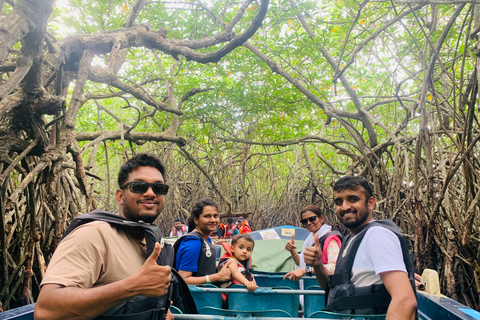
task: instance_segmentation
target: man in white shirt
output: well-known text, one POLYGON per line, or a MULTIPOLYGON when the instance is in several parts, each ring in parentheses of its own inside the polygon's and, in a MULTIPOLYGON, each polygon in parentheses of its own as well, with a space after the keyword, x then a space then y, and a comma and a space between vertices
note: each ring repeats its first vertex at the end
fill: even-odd
POLYGON ((373 210, 376 202, 370 185, 364 177, 347 176, 337 181, 334 186, 334 202, 337 216, 350 231, 350 235, 345 238, 341 249, 334 274, 329 278, 328 273, 321 261, 321 250, 317 236, 315 236, 315 246, 307 248, 304 253, 305 264, 314 266, 318 283, 324 288, 330 288, 326 310, 352 314, 379 314, 386 313, 386 319, 415 319, 417 303, 413 286, 413 267, 409 259, 405 242, 398 229, 391 220, 374 221, 373 216, 373 210))

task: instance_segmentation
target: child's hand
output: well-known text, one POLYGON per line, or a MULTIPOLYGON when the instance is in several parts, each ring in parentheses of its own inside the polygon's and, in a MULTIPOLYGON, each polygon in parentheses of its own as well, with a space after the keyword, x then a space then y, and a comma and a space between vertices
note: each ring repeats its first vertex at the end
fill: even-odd
POLYGON ((245 285, 249 291, 254 291, 257 287, 258 289, 258 287, 254 281, 248 281, 245 285))

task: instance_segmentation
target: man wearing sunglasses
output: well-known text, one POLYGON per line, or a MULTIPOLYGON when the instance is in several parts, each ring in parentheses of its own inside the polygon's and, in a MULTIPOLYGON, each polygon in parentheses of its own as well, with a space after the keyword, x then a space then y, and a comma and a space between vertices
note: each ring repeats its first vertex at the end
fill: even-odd
POLYGON ((145 318, 135 317, 135 319, 174 319, 167 308, 156 308, 166 300, 171 278, 171 267, 162 263, 162 257, 168 247, 160 248, 161 233, 157 227, 151 225, 163 209, 168 187, 165 183, 165 167, 158 157, 146 154, 141 154, 122 164, 118 176, 119 188, 116 192, 116 200, 119 205, 119 217, 104 211, 97 210, 83 215, 74 220, 59 244, 51 260, 41 285, 41 289, 34 313, 35 319, 92 319, 103 314, 132 314, 132 305, 139 304, 144 308, 147 304, 161 311, 149 314, 145 318))
POLYGON ((371 186, 364 177, 347 176, 338 180, 333 186, 334 204, 337 216, 350 232, 343 242, 337 262, 334 274, 329 276, 327 271, 321 261, 322 250, 319 244, 318 235, 315 235, 315 247, 305 248, 304 258, 306 265, 313 265, 318 283, 324 288, 328 289, 327 305, 325 310, 342 313, 363 315, 376 314, 386 314, 386 319, 415 319, 417 302, 416 303, 414 276, 413 268, 405 241, 398 227, 389 219, 377 221, 373 219, 373 210, 376 202, 371 186))

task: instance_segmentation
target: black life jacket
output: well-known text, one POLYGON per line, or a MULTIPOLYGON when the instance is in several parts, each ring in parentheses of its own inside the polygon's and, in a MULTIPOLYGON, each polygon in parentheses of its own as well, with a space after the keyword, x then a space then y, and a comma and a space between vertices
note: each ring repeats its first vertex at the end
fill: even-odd
POLYGON ((413 266, 410 260, 406 243, 398 227, 389 219, 384 220, 373 221, 360 229, 356 234, 346 236, 339 254, 334 274, 329 276, 326 302, 327 306, 324 310, 348 314, 359 314, 363 315, 382 314, 386 313, 391 300, 391 297, 383 284, 373 285, 365 287, 355 287, 350 281, 352 274, 352 268, 358 248, 366 233, 369 228, 375 226, 381 226, 390 230, 397 236, 400 242, 404 261, 410 282, 415 293, 414 273, 413 266))
POLYGON ((141 228, 144 230, 148 257, 153 251, 156 242, 160 243, 162 247, 161 253, 156 261, 158 265, 168 266, 172 266, 171 284, 166 295, 159 297, 148 297, 139 295, 128 299, 122 303, 108 310, 103 314, 95 318, 100 320, 107 319, 125 320, 134 318, 139 320, 164 319, 167 311, 170 305, 170 301, 184 313, 198 313, 193 298, 190 293, 188 286, 180 275, 173 269, 174 253, 174 249, 170 244, 164 243, 160 229, 156 226, 148 223, 132 221, 106 211, 100 210, 96 210, 77 217, 73 220, 63 235, 62 239, 76 228, 84 224, 95 221, 103 221, 108 223, 113 226, 120 226, 132 228, 141 228))
POLYGON ((202 245, 197 266, 197 271, 191 274, 193 276, 198 277, 212 274, 216 273, 216 251, 214 245, 210 244, 200 233, 196 231, 191 232, 186 234, 179 238, 174 244, 175 254, 174 266, 176 266, 176 256, 178 252, 180 245, 186 237, 194 237, 198 239, 202 242, 202 245))

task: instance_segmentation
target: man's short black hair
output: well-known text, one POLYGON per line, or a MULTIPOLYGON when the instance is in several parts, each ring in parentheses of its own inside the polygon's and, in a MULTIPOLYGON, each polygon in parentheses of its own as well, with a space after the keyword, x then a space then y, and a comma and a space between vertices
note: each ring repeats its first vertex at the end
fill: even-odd
POLYGON ((175 218, 174 223, 178 222, 182 223, 183 222, 179 219, 176 219, 175 218))
POLYGON ((359 176, 345 176, 340 179, 334 184, 333 189, 334 192, 339 192, 345 190, 352 190, 357 191, 361 186, 365 190, 365 194, 367 199, 373 196, 373 190, 370 184, 366 178, 359 176))
POLYGON ((129 173, 136 169, 140 167, 153 167, 159 170, 163 177, 164 181, 166 180, 165 173, 166 170, 164 165, 161 160, 157 157, 153 155, 143 153, 135 156, 125 162, 121 167, 118 174, 118 180, 117 178, 119 189, 127 181, 129 173))
POLYGON ((233 218, 228 218, 227 221, 228 224, 233 224, 234 220, 233 222, 233 218))

